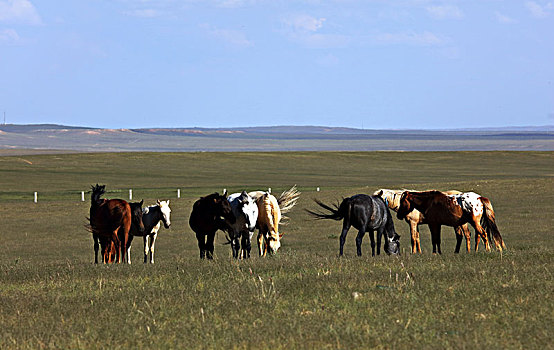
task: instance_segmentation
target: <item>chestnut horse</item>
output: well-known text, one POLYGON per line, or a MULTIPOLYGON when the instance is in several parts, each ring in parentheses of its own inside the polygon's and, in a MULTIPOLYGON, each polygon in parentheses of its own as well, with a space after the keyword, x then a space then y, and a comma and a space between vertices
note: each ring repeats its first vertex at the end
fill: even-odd
POLYGON ((487 251, 490 251, 490 247, 487 234, 494 239, 496 248, 501 251, 506 247, 495 222, 495 214, 489 199, 472 192, 453 195, 447 195, 439 191, 430 191, 418 192, 406 191, 401 195, 400 202, 400 206, 397 212, 398 219, 403 219, 412 211, 416 209, 423 213, 430 229, 433 247, 433 253, 437 253, 441 254, 440 243, 440 237, 441 225, 445 225, 455 227, 468 223, 472 225, 479 236, 483 239, 487 251))
POLYGON ((215 233, 219 230, 229 231, 230 228, 228 223, 233 224, 236 219, 232 211, 231 205, 227 199, 227 191, 224 191, 223 196, 217 192, 201 198, 194 203, 189 222, 191 229, 195 232, 200 252, 200 258, 213 259, 215 233))
MULTIPOLYGON (((416 209, 415 209, 405 216, 405 221, 410 225, 411 240, 412 254, 421 253, 420 241, 418 227, 421 224, 425 224, 427 223, 423 214, 416 209)), ((378 189, 374 194, 382 197, 389 208, 396 212, 398 211, 400 204, 400 197, 405 190, 378 189)), ((470 245, 471 234, 466 223, 465 225, 454 227, 457 241, 455 251, 455 253, 459 253, 463 237, 465 236, 467 252, 470 252, 470 245)), ((450 190, 442 192, 448 195, 462 194, 462 192, 455 190, 450 190)))
POLYGON ((126 246, 133 216, 139 230, 144 230, 142 219, 142 202, 134 204, 132 209, 127 201, 120 199, 104 199, 100 198, 105 192, 105 185, 97 185, 92 187, 91 204, 89 221, 94 241, 95 259, 95 263, 98 263, 98 249, 100 244, 102 249, 101 254, 103 263, 110 263, 114 261, 114 258, 120 263, 124 261, 126 246), (133 211, 137 214, 132 215, 133 211))

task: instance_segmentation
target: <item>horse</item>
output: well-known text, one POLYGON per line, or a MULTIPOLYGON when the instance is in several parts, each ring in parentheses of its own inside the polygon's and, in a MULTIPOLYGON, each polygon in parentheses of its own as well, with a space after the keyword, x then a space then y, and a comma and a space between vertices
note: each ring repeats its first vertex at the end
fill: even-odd
POLYGON ((377 230, 377 255, 380 255, 381 236, 386 233, 385 247, 384 245, 385 252, 389 255, 396 255, 400 253, 400 245, 399 241, 400 237, 395 230, 393 220, 389 210, 383 199, 379 196, 369 196, 365 194, 359 194, 343 199, 342 203, 334 205, 334 208, 327 205, 316 199, 313 200, 329 213, 324 213, 307 210, 307 212, 317 219, 324 219, 343 220, 343 226, 340 238, 339 256, 343 256, 343 249, 348 231, 352 225, 358 230, 358 234, 356 238, 357 256, 362 256, 361 246, 363 238, 366 232, 369 232, 372 250, 372 256, 375 256, 375 246, 374 231, 377 230))
POLYGON ((131 261, 130 254, 132 241, 135 236, 139 236, 143 237, 144 249, 144 263, 148 263, 148 255, 150 251, 150 263, 154 265, 154 251, 157 235, 162 223, 166 229, 169 229, 171 225, 170 216, 171 210, 169 206, 169 200, 165 201, 157 200, 156 205, 149 206, 142 209, 142 219, 144 226, 144 231, 140 232, 134 223, 131 226, 129 240, 127 246, 127 261, 130 265, 131 261))
POLYGON ((227 191, 225 191, 222 196, 218 192, 200 198, 193 204, 193 208, 189 220, 189 225, 196 235, 200 252, 200 258, 213 259, 215 233, 218 230, 229 231, 229 223, 233 224, 236 220, 233 214, 231 206, 227 198, 227 191))
MULTIPOLYGON (((405 191, 400 198, 400 204, 397 214, 398 219, 404 219, 412 210, 417 209, 424 214, 428 225, 430 229, 433 247, 433 253, 437 253, 441 254, 440 243, 440 237, 441 225, 453 226, 454 227, 469 223, 474 227, 476 234, 480 235, 484 242, 487 251, 491 251, 487 235, 491 236, 494 239, 496 248, 501 251, 506 247, 495 221, 495 214, 489 199, 481 196, 473 192, 451 195, 447 195, 439 191, 429 191, 419 192, 405 191)), ((477 251, 479 242, 477 239, 475 250, 477 251)))
POLYGON ((235 193, 228 196, 227 198, 230 204, 236 221, 228 226, 231 228, 228 230, 232 253, 234 258, 239 258, 239 251, 240 253, 240 258, 245 259, 250 257, 251 245, 251 239, 255 230, 258 217, 258 206, 252 197, 250 197, 246 191, 242 191, 242 193, 235 193))
POLYGON ((89 222, 91 231, 93 235, 95 256, 95 263, 98 264, 98 250, 100 245, 102 249, 101 255, 103 263, 111 263, 114 259, 120 263, 124 261, 126 246, 132 221, 135 222, 139 230, 144 230, 142 219, 142 211, 140 208, 142 201, 134 205, 132 209, 130 204, 124 200, 120 199, 102 199, 101 197, 105 192, 105 185, 97 185, 91 186, 92 190, 89 222))
POLYGON ((295 205, 301 193, 297 190, 295 185, 290 189, 281 193, 278 199, 268 191, 254 191, 247 194, 255 199, 258 209, 258 218, 256 226, 258 229, 258 235, 257 239, 259 254, 261 256, 265 256, 268 254, 275 254, 281 246, 280 240, 283 234, 279 232, 279 225, 282 219, 289 219, 282 215, 289 212, 295 205))
MULTIPOLYGON (((405 217, 405 221, 410 225, 411 240, 412 254, 421 253, 419 234, 418 227, 421 224, 426 224, 424 215, 416 209, 414 209, 405 217)), ((400 197, 405 190, 398 190, 380 189, 374 192, 374 195, 379 195, 384 199, 389 208, 396 212, 397 212, 400 205, 400 197)), ((463 235, 466 239, 466 246, 467 252, 470 252, 470 243, 471 235, 467 225, 465 224, 460 226, 454 227, 457 241, 455 251, 455 253, 459 253, 463 235)), ((442 192, 448 195, 462 194, 462 192, 455 190, 450 190, 442 192)))

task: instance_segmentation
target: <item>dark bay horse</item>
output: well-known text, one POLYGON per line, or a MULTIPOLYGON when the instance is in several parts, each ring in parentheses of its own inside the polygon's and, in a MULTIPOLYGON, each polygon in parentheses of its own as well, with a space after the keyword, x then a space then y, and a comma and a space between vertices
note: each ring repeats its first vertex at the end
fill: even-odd
MULTIPOLYGON (((454 195, 447 195, 439 191, 427 191, 419 192, 405 191, 400 198, 400 206, 397 212, 398 219, 404 219, 412 210, 416 209, 423 213, 425 217, 431 233, 433 248, 433 253, 441 253, 440 245, 441 241, 440 237, 441 225, 456 227, 468 223, 472 225, 479 236, 483 239, 487 251, 490 251, 490 245, 488 239, 488 235, 493 238, 497 249, 501 250, 506 247, 495 222, 495 214, 489 199, 472 192, 463 193, 454 195)), ((476 240, 476 245, 475 249, 477 252, 479 240, 476 240)))
POLYGON ((369 232, 372 250, 372 256, 375 256, 375 250, 374 231, 377 230, 377 254, 380 255, 381 235, 386 234, 385 246, 384 249, 387 254, 400 254, 399 240, 400 236, 396 233, 392 217, 387 206, 381 197, 377 196, 370 196, 363 194, 359 194, 344 199, 340 205, 335 205, 333 208, 317 200, 314 202, 331 213, 322 213, 306 210, 317 219, 324 219, 343 220, 343 227, 340 238, 340 248, 339 255, 343 256, 343 248, 348 231, 352 225, 358 230, 358 234, 356 238, 357 255, 362 256, 361 249, 362 240, 366 232, 369 232))
POLYGON ((93 235, 95 255, 95 263, 98 263, 98 250, 100 245, 102 249, 101 254, 103 263, 110 263, 116 260, 120 263, 124 261, 126 246, 132 221, 135 221, 139 230, 144 230, 142 219, 142 202, 133 204, 133 208, 127 201, 120 199, 102 199, 101 197, 105 192, 105 185, 92 186, 91 204, 89 221, 91 230, 93 235))
POLYGON ((236 219, 232 211, 231 205, 227 199, 227 190, 222 195, 215 193, 202 197, 194 203, 192 211, 189 220, 189 225, 196 235, 200 252, 200 259, 206 258, 213 259, 215 234, 217 230, 222 230, 227 231, 231 229, 227 223, 234 224, 236 219))

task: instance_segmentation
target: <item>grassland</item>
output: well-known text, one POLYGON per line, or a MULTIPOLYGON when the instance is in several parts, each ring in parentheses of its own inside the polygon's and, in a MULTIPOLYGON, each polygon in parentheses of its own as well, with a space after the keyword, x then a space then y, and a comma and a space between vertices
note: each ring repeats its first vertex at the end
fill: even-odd
POLYGON ((2 252, 0 259, 0 348, 273 348, 342 349, 369 348, 544 349, 553 347, 554 311, 553 301, 554 225, 554 152, 327 152, 296 152, 292 153, 151 153, 61 154, 0 157, 0 205, 2 252), (311 220, 303 209, 313 207, 312 197, 329 202, 357 193, 370 193, 379 188, 431 188, 476 191, 492 199, 499 226, 508 248, 505 252, 454 253, 454 236, 452 228, 443 228, 443 256, 432 256, 428 228, 422 227, 422 255, 410 255, 408 225, 395 219, 405 253, 399 257, 371 257, 367 236, 361 258, 355 257, 354 231, 348 236, 344 259, 337 258, 340 223, 311 220), (247 261, 233 261, 221 234, 218 238, 215 261, 200 261, 194 236, 188 225, 189 209, 198 196, 226 188, 233 191, 272 187, 274 193, 287 189, 295 183, 303 193, 297 207, 291 212, 280 252, 274 257, 263 259, 256 256, 247 261), (109 198, 125 198, 132 187, 135 198, 152 204, 156 199, 171 199, 172 229, 160 231, 155 266, 142 265, 142 241, 133 242, 133 265, 94 266, 91 235, 83 228, 90 203, 80 201, 80 193, 94 183, 107 183, 109 198), (39 191, 39 203, 32 203, 32 191, 39 191), (176 189, 181 188, 181 199, 176 199, 176 189))

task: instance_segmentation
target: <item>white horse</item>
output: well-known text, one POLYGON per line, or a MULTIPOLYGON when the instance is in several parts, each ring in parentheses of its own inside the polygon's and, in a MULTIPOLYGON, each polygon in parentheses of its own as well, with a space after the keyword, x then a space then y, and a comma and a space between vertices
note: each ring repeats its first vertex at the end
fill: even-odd
POLYGON ((256 225, 258 218, 258 206, 252 197, 244 191, 241 193, 234 193, 228 196, 228 200, 230 204, 236 220, 233 224, 228 223, 229 228, 228 230, 229 238, 232 249, 233 258, 239 258, 239 250, 240 252, 240 258, 245 259, 250 257, 251 245, 251 241, 256 225))
POLYGON ((144 244, 144 263, 148 263, 148 254, 150 251, 150 263, 154 264, 154 251, 156 238, 162 222, 163 222, 165 228, 169 229, 171 224, 170 217, 171 210, 169 206, 169 200, 163 201, 158 200, 156 205, 143 208, 143 215, 144 231, 141 233, 132 226, 131 227, 127 248, 127 262, 131 264, 130 253, 132 240, 134 236, 142 236, 144 244))

